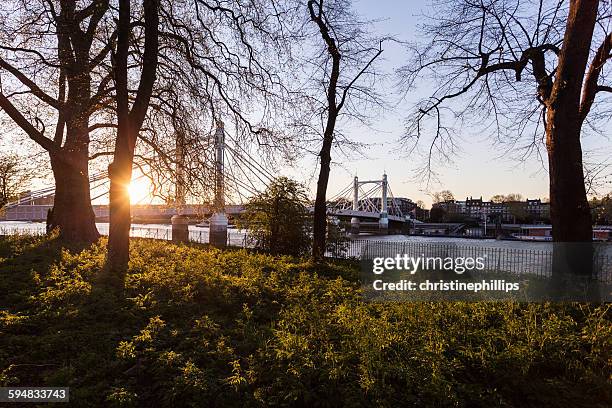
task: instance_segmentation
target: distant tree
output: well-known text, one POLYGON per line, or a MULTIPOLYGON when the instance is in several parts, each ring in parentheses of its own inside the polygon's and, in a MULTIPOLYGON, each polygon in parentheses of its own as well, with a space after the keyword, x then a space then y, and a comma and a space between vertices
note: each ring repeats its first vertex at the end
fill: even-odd
POLYGON ((308 209, 309 201, 304 186, 293 180, 283 177, 279 177, 270 184, 265 191, 253 197, 246 206, 246 210, 241 223, 248 231, 248 235, 255 247, 273 254, 285 254, 299 256, 307 254, 310 248, 311 240, 310 216, 308 209))
POLYGON ((437 206, 433 206, 430 211, 430 221, 433 222, 441 222, 445 220, 446 216, 446 211, 442 208, 437 206))
POLYGON ((434 204, 444 202, 456 200, 452 192, 448 190, 443 190, 441 191, 432 193, 432 200, 434 204))
POLYGON ((601 225, 610 225, 612 222, 612 196, 608 194, 600 198, 593 197, 590 202, 590 206, 592 215, 593 223, 601 225))
POLYGON ((495 203, 514 202, 523 201, 523 196, 519 193, 511 193, 507 195, 499 194, 492 196, 490 200, 495 203))
POLYGON ((495 203, 503 203, 505 200, 505 196, 501 194, 496 194, 490 198, 490 202, 491 201, 495 203))
POLYGON ((6 205, 10 201, 18 197, 19 192, 24 191, 32 177, 32 172, 23 163, 23 159, 16 155, 10 154, 0 154, 0 209, 6 205))
POLYGON ((516 200, 507 201, 508 210, 509 214, 513 217, 515 222, 529 222, 530 220, 529 214, 527 211, 525 204, 516 200))
POLYGON ((523 198, 521 194, 519 193, 511 193, 507 195, 505 201, 508 202, 513 202, 523 201, 523 198))

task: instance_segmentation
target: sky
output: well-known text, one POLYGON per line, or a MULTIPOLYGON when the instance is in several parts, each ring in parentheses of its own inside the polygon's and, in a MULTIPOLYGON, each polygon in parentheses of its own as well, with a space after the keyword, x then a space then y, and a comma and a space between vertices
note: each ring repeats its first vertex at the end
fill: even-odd
MULTIPOLYGON (((418 169, 422 164, 425 157, 421 154, 410 155, 399 147, 398 141, 405 133, 405 121, 415 102, 430 95, 434 87, 426 81, 400 101, 393 94, 393 75, 387 84, 391 106, 382 117, 377 118, 372 128, 347 124, 340 130, 353 140, 367 144, 363 156, 354 154, 348 157, 337 152, 332 153, 333 161, 327 196, 331 197, 351 184, 355 175, 362 180, 380 179, 385 171, 394 197, 407 197, 415 201, 422 200, 428 208, 431 204, 431 192, 449 189, 459 201, 468 197, 488 199, 497 194, 519 193, 525 198, 548 198, 548 174, 542 163, 534 159, 522 162, 503 154, 499 147, 493 146, 489 135, 474 127, 467 125, 457 129, 460 147, 451 164, 434 163, 438 178, 427 184, 424 179, 416 178, 418 169)), ((414 40, 417 33, 417 24, 423 21, 422 15, 428 11, 432 0, 354 0, 353 5, 358 14, 367 20, 375 20, 375 34, 392 36, 400 40, 414 40)), ((282 167, 279 172, 306 183, 314 199, 318 172, 316 157, 309 155, 291 166, 282 167)), ((401 44, 386 42, 380 65, 389 75, 406 63, 408 55, 401 44)), ((584 152, 598 151, 600 155, 611 156, 609 140, 604 137, 582 139, 584 152)), ((140 186, 139 193, 134 196, 146 195, 149 186, 140 186)), ((606 136, 612 136, 608 128, 606 136)), ((610 192, 611 188, 601 193, 610 192)))
MULTIPOLYGON (((541 162, 533 159, 521 163, 515 158, 504 157, 503 151, 493 145, 487 135, 467 126, 458 129, 458 136, 462 139, 461 150, 453 159, 453 163, 449 165, 436 164, 437 182, 433 181, 428 185, 422 180, 415 179, 417 168, 423 163, 424 155, 408 156, 405 151, 400 151, 397 141, 405 131, 405 120, 416 101, 429 95, 433 89, 424 82, 415 92, 411 92, 402 103, 389 112, 371 129, 355 126, 348 126, 342 130, 357 141, 374 144, 364 151, 367 157, 343 157, 336 154, 331 156, 335 164, 332 168, 327 197, 333 196, 351 183, 354 176, 364 179, 379 179, 385 171, 394 196, 408 197, 414 201, 423 200, 428 207, 431 203, 430 192, 449 189, 458 200, 471 196, 486 199, 497 194, 519 193, 525 198, 548 198, 548 174, 541 162)), ((413 40, 417 31, 416 27, 423 13, 427 11, 430 1, 363 0, 353 2, 358 13, 367 19, 376 20, 376 31, 381 34, 390 34, 401 40, 413 40)), ((310 157, 299 162, 298 168, 288 168, 283 170, 296 179, 306 181, 313 194, 316 188, 316 173, 313 178, 314 159, 310 157)), ((382 67, 391 72, 405 63, 407 55, 401 45, 386 43, 382 67)), ((585 150, 599 149, 610 141, 604 140, 583 140, 585 150)))

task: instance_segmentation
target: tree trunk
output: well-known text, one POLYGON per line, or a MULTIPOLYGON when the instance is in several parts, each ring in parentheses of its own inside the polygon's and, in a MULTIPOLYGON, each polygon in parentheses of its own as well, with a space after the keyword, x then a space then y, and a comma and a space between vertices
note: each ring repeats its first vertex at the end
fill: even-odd
POLYGON ((113 162, 109 165, 110 189, 110 224, 107 261, 107 270, 110 283, 116 286, 123 286, 129 260, 129 233, 131 222, 130 199, 128 189, 132 175, 132 167, 137 137, 147 111, 155 80, 158 58, 158 32, 159 18, 158 14, 159 0, 143 0, 144 16, 144 29, 145 39, 142 70, 137 94, 130 111, 129 104, 128 79, 128 65, 129 45, 131 33, 130 12, 130 1, 119 2, 119 12, 117 46, 115 55, 114 76, 116 86, 117 118, 118 125, 113 162))
POLYGON ((129 258, 129 232, 131 224, 131 204, 128 189, 132 174, 132 167, 131 160, 128 161, 123 158, 116 158, 109 166, 110 188, 110 201, 109 205, 110 215, 110 225, 108 247, 108 266, 115 274, 119 274, 118 278, 122 281, 123 273, 127 270, 129 258))
POLYGON ((72 151, 69 160, 65 160, 55 154, 50 154, 51 164, 55 180, 55 190, 54 205, 49 220, 48 231, 59 229, 60 237, 71 242, 93 243, 100 237, 95 224, 95 215, 91 203, 88 169, 88 151, 72 151))
MULTIPOLYGON (((317 184, 316 200, 315 201, 313 227, 313 257, 315 261, 319 261, 323 259, 325 253, 326 243, 327 211, 326 202, 326 194, 330 172, 332 140, 331 134, 328 136, 327 131, 324 136, 323 145, 320 154, 321 167, 317 184)), ((328 122, 328 129, 330 127, 328 122)))
POLYGON ((580 139, 582 123, 580 100, 598 7, 598 0, 572 0, 555 79, 547 104, 546 142, 549 160, 551 217, 553 228, 553 275, 592 275, 592 220, 585 189, 581 145, 580 139))
POLYGON ((590 209, 587 199, 584 181, 582 162, 582 153, 580 143, 580 128, 565 116, 554 115, 559 123, 557 127, 550 129, 548 148, 550 180, 550 190, 551 220, 553 227, 553 272, 554 276, 581 275, 591 276, 592 271, 592 223, 590 209))
POLYGON ((585 189, 579 127, 563 116, 558 118, 559 126, 550 129, 548 150, 549 162, 551 218, 553 226, 553 241, 558 242, 587 242, 592 240, 592 226, 591 215, 585 189))

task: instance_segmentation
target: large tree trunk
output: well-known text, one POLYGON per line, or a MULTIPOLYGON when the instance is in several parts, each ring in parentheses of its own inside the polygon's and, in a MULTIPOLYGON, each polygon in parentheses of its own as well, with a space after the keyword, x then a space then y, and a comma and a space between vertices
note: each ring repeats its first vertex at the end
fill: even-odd
POLYGON ((94 243, 99 237, 95 222, 95 216, 91 202, 88 166, 88 138, 85 134, 80 138, 86 142, 69 146, 57 153, 50 153, 50 159, 55 181, 55 190, 54 205, 48 220, 47 230, 59 229, 60 237, 71 242, 94 243))
POLYGON ((585 189, 579 126, 565 115, 551 115, 558 124, 549 130, 548 156, 549 160, 551 216, 553 227, 553 241, 558 242, 587 242, 592 240, 592 223, 590 210, 585 189))
POLYGON ((554 83, 547 105, 546 141, 549 158, 551 217, 553 228, 554 253, 553 258, 553 273, 557 275, 590 275, 592 271, 592 221, 585 188, 580 137, 582 124, 580 101, 584 77, 588 60, 598 6, 598 0, 571 0, 567 24, 554 83))
MULTIPOLYGON (((319 261, 323 259, 325 253, 326 243, 327 212, 326 201, 326 193, 330 174, 331 154, 332 143, 333 139, 331 135, 325 134, 322 148, 320 154, 321 167, 317 184, 317 188, 314 211, 313 230, 313 256, 314 260, 319 261)), ((331 129, 334 129, 332 124, 331 129)), ((328 122, 328 129, 330 127, 328 122)))
POLYGON ((590 209, 586 195, 583 172, 579 125, 566 116, 558 115, 553 115, 558 125, 549 130, 548 139, 548 152, 549 160, 551 219, 553 227, 553 274, 557 277, 572 275, 583 275, 590 276, 592 272, 592 261, 593 251, 590 243, 592 239, 592 223, 590 209))

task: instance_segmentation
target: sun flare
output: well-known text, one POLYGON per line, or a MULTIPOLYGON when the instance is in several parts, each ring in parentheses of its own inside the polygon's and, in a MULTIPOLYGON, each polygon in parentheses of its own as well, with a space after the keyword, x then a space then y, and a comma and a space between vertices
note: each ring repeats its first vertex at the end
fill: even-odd
POLYGON ((141 180, 132 180, 128 187, 128 191, 130 198, 131 204, 136 204, 144 200, 150 196, 150 187, 149 183, 145 180, 139 179, 141 180))

